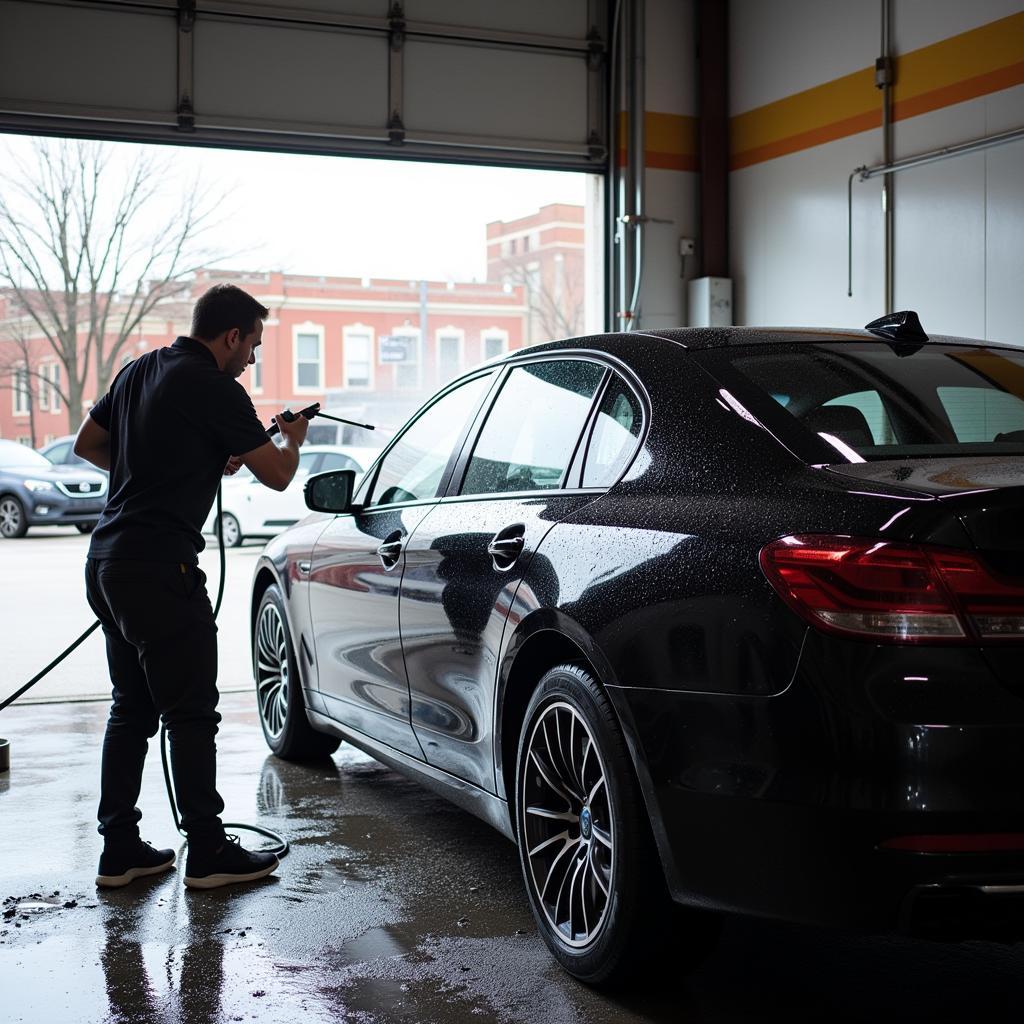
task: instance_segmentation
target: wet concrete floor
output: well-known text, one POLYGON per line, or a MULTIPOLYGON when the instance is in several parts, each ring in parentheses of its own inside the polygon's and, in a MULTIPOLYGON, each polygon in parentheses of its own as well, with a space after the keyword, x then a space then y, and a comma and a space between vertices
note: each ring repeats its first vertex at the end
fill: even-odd
MULTIPOLYGON (((47 1024, 105 1022, 463 1022, 731 1022, 781 1019, 827 1021, 1020 1021, 1024 1012, 1024 947, 976 943, 952 945, 862 937, 739 919, 727 921, 719 950, 693 974, 675 968, 614 996, 593 992, 571 980, 556 966, 533 928, 512 844, 480 822, 348 746, 319 766, 292 766, 267 755, 250 695, 232 694, 223 699, 219 776, 230 820, 258 823, 287 835, 293 846, 275 878, 201 894, 184 890, 178 871, 111 892, 99 892, 92 886, 100 844, 95 828, 99 746, 106 710, 102 703, 16 706, 0 715, 0 733, 12 740, 12 771, 0 775, 0 1007, 3 1021, 47 1024)), ((143 836, 157 845, 176 845, 154 742, 142 796, 143 836)))

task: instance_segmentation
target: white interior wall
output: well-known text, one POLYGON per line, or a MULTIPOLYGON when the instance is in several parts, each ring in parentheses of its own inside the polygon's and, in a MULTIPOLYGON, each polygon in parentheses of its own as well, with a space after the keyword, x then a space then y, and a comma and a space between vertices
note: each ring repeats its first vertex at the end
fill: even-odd
MULTIPOLYGON (((879 179, 854 184, 853 298, 846 295, 846 185, 853 168, 882 162, 881 129, 874 129, 737 170, 730 175, 731 252, 736 323, 858 326, 883 313, 884 258, 879 179)), ((895 307, 917 309, 927 330, 1024 344, 1024 245, 1024 142, 895 175, 895 307)), ((880 44, 880 4, 825 0, 732 0, 730 7, 731 114, 736 115, 873 64, 880 44)), ((1024 86, 1011 88, 894 123, 894 150, 897 158, 1024 126, 1024 86)), ((894 52, 906 52, 1024 10, 1012 0, 894 0, 894 52)))

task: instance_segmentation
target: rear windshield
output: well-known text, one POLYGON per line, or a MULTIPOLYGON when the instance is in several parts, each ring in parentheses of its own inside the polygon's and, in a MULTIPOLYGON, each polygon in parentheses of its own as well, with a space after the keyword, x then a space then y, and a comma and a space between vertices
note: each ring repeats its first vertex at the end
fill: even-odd
POLYGON ((1024 453, 1024 351, 978 347, 930 344, 908 354, 883 342, 835 342, 737 349, 730 362, 746 379, 774 400, 774 405, 849 459, 851 451, 858 457, 854 461, 955 454, 1024 453))

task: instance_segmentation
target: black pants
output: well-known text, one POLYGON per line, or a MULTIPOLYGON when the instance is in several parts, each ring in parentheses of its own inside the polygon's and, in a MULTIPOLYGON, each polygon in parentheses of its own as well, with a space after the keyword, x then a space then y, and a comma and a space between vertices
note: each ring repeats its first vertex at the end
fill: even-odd
POLYGON ((89 558, 86 564, 86 587, 89 604, 101 622, 105 634, 113 701, 103 743, 99 831, 109 846, 136 840, 141 813, 136 806, 149 739, 156 734, 161 718, 167 728, 172 774, 183 828, 193 849, 220 846, 225 834, 219 817, 224 806, 216 788, 216 733, 220 717, 218 713, 216 625, 201 569, 174 563, 89 558))

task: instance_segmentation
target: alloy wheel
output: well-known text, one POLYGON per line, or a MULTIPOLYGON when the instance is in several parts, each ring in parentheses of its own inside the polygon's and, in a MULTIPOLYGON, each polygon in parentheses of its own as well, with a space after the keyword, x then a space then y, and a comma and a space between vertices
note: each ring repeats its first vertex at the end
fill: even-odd
POLYGON ((534 893, 553 933, 566 945, 575 948, 587 946, 598 936, 607 914, 615 867, 614 811, 609 794, 605 764, 587 724, 574 706, 563 700, 545 707, 531 729, 522 763, 520 785, 520 831, 534 893))
POLYGON ((226 513, 221 516, 221 539, 224 547, 235 547, 239 545, 241 541, 239 521, 232 515, 226 513))
POLYGON ((275 742, 281 735, 287 722, 289 675, 289 665, 286 628, 278 609, 272 602, 263 606, 257 625, 256 638, 256 684, 260 715, 269 739, 275 742))
POLYGON ((19 536, 22 530, 24 513, 20 504, 16 499, 8 497, 0 501, 0 535, 6 538, 15 538, 19 536))

